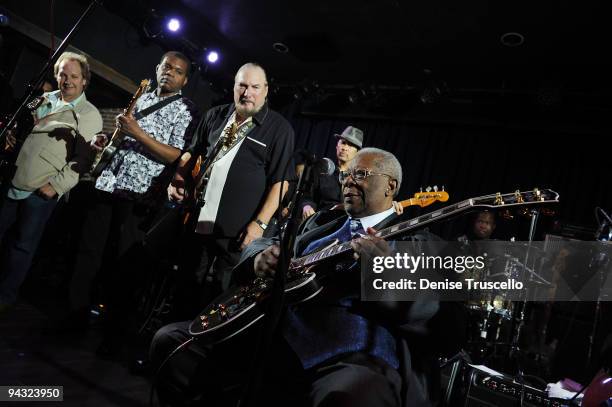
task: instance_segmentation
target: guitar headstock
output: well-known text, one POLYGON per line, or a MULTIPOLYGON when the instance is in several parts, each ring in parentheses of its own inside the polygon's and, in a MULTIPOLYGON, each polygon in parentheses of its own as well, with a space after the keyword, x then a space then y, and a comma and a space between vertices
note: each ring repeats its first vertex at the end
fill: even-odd
POLYGON ((144 93, 150 91, 151 81, 150 79, 143 79, 140 84, 135 94, 137 99, 139 97, 144 93))
POLYGON ((150 88, 151 80, 149 79, 143 79, 140 84, 138 88, 132 97, 127 107, 124 111, 126 113, 131 112, 133 111, 136 104, 136 101, 141 97, 143 93, 147 92, 150 88))
POLYGON ((502 194, 499 192, 493 195, 485 196, 473 199, 473 206, 480 206, 492 208, 501 208, 506 207, 538 204, 555 203, 559 203, 559 194, 556 192, 549 189, 544 189, 534 188, 533 190, 527 191, 522 191, 516 190, 515 192, 502 194))
POLYGON ((444 186, 440 191, 437 186, 432 187, 427 187, 424 193, 421 189, 421 191, 414 194, 413 198, 418 206, 424 207, 428 206, 438 201, 441 202, 446 202, 449 198, 449 194, 444 190, 444 186))

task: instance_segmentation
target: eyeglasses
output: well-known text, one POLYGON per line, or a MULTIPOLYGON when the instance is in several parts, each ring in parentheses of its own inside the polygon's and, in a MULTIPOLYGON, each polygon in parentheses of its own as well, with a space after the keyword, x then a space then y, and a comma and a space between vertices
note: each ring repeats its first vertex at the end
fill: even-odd
POLYGON ((354 168, 349 171, 339 171, 339 182, 343 184, 350 175, 355 181, 362 181, 368 177, 373 175, 377 175, 389 177, 391 179, 395 179, 387 174, 373 172, 369 169, 365 168, 354 168))

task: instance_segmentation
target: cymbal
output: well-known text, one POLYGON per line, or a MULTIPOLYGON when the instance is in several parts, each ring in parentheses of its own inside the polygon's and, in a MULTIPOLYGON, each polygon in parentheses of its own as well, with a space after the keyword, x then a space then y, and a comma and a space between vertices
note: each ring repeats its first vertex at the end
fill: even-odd
MULTIPOLYGON (((542 281, 522 279, 517 279, 515 276, 514 279, 522 283, 524 287, 529 288, 549 287, 551 288, 555 287, 555 284, 550 283, 542 281)), ((496 274, 487 275, 484 279, 484 281, 500 281, 500 278, 504 279, 512 277, 507 273, 501 272, 496 274)))

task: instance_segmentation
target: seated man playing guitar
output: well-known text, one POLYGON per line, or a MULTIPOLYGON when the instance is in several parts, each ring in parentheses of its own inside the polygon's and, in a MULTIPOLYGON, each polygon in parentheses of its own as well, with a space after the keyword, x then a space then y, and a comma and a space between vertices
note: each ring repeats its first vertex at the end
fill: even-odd
MULTIPOLYGON (((413 336, 420 336, 418 343, 427 344, 428 331, 427 322, 440 310, 438 301, 396 302, 361 302, 360 297, 360 263, 349 260, 350 266, 327 279, 324 290, 314 299, 289 307, 283 315, 265 367, 265 374, 257 402, 295 404, 317 406, 412 406, 431 405, 424 368, 434 359, 423 360, 434 353, 420 350, 412 354, 413 336)), ((380 149, 366 148, 359 151, 347 170, 340 173, 346 215, 297 237, 293 253, 298 256, 322 249, 334 241, 351 241, 354 259, 363 255, 389 255, 392 249, 384 239, 375 236, 376 229, 394 224, 398 217, 392 205, 393 198, 398 192, 402 177, 401 166, 393 154, 380 149)), ((152 344, 152 360, 161 366, 157 390, 163 400, 181 405, 181 397, 200 398, 208 405, 223 405, 242 396, 241 388, 249 379, 249 365, 255 348, 257 329, 249 329, 211 347, 199 343, 175 354, 161 364, 171 352, 190 338, 187 328, 188 322, 165 326, 157 332, 152 344)), ((279 265, 280 247, 269 239, 258 239, 246 248, 234 272, 239 280, 257 277, 266 279, 274 275, 279 265)), ((323 262, 321 267, 334 270, 337 265, 323 262)))

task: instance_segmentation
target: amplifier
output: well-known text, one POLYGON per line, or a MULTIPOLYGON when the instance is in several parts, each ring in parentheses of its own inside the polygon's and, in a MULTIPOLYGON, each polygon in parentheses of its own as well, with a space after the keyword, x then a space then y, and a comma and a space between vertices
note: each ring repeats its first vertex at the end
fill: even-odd
POLYGON ((469 375, 469 383, 465 403, 465 407, 514 407, 518 406, 531 407, 561 407, 565 405, 564 401, 554 400, 547 397, 545 391, 527 385, 523 385, 517 382, 511 377, 503 375, 495 375, 477 368, 473 368, 469 375), (520 403, 522 394, 523 404, 520 403))

